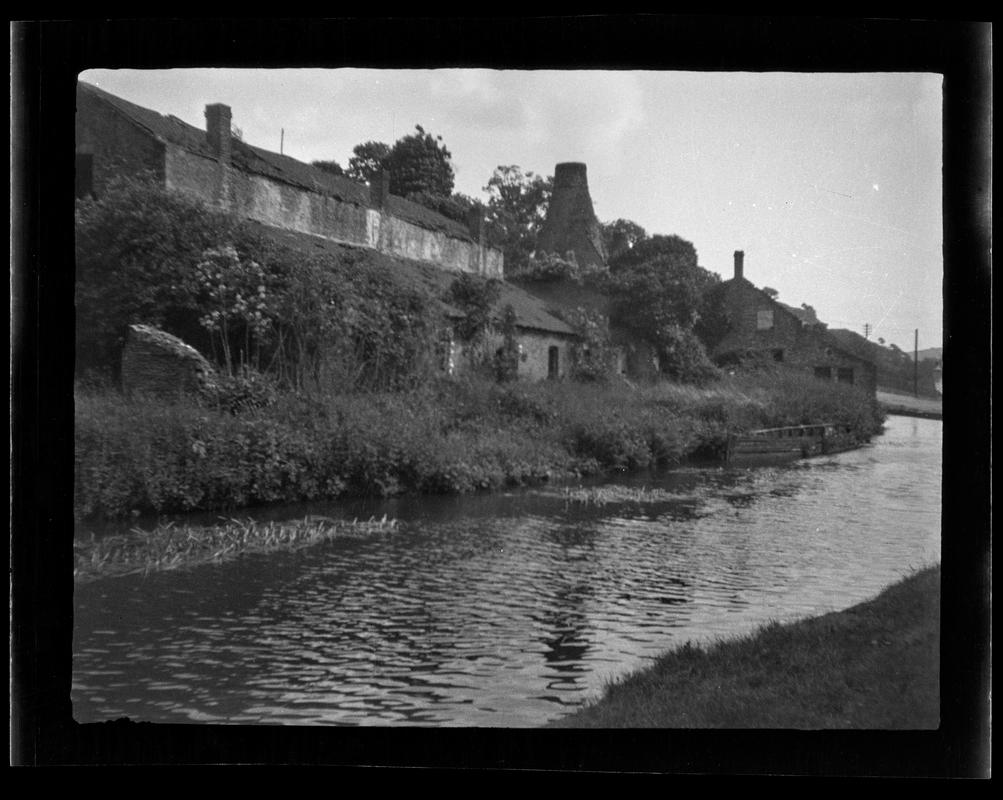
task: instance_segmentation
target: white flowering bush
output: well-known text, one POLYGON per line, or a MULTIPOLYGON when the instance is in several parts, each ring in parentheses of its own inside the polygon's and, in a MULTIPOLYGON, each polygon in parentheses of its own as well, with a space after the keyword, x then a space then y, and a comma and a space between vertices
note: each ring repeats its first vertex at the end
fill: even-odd
POLYGON ((209 332, 215 358, 224 364, 228 375, 234 375, 235 361, 232 348, 237 344, 241 358, 240 367, 250 363, 252 351, 255 367, 260 360, 261 345, 272 325, 266 274, 263 267, 252 259, 241 259, 233 245, 205 249, 195 267, 192 278, 202 314, 199 319, 200 324, 209 332))

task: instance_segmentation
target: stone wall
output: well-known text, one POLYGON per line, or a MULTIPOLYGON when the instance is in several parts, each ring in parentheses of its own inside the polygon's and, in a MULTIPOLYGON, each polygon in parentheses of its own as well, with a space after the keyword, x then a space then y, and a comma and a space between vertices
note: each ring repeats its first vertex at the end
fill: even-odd
POLYGON ((549 378, 550 350, 556 347, 557 353, 558 378, 566 378, 570 373, 573 338, 543 332, 523 329, 519 331, 518 340, 520 347, 520 356, 518 368, 518 378, 533 381, 549 378))
MULTIPOLYGON (((476 273, 491 277, 502 277, 503 257, 501 251, 414 224, 383 211, 230 167, 226 198, 230 210, 241 216, 277 227, 320 236, 342 243, 375 249, 395 256, 431 263, 451 271, 476 273)), ((221 165, 215 160, 169 145, 166 161, 166 182, 169 187, 212 203, 220 177, 221 165)))
POLYGON ((756 353, 790 367, 815 374, 828 370, 831 380, 844 380, 860 387, 873 394, 876 390, 876 371, 874 365, 842 350, 837 343, 821 329, 802 325, 800 320, 743 278, 737 278, 723 284, 720 290, 724 292, 724 306, 731 329, 714 349, 713 356, 718 360, 731 354, 756 353))
POLYGON ((215 373, 209 362, 196 350, 178 338, 154 327, 143 325, 131 325, 122 360, 121 376, 123 392, 130 395, 145 394, 161 400, 177 398, 181 396, 203 395, 211 390, 215 373))
MULTIPOLYGON (((519 328, 517 336, 519 347, 519 357, 517 375, 518 380, 536 381, 550 378, 550 368, 551 348, 556 348, 557 358, 557 378, 567 378, 570 372, 573 337, 531 329, 519 328)), ((468 350, 460 343, 454 340, 448 355, 450 368, 443 370, 449 374, 458 375, 467 373, 472 369, 468 350)), ((489 363, 495 351, 503 345, 503 337, 497 333, 491 333, 486 337, 485 342, 481 345, 480 358, 487 358, 489 363)))
POLYGON ((90 183, 95 194, 99 196, 114 177, 124 174, 136 174, 150 170, 158 179, 163 179, 165 170, 164 159, 164 145, 140 130, 124 116, 110 111, 98 100, 88 94, 78 93, 75 123, 75 146, 77 154, 88 154, 92 156, 91 178, 90 183))

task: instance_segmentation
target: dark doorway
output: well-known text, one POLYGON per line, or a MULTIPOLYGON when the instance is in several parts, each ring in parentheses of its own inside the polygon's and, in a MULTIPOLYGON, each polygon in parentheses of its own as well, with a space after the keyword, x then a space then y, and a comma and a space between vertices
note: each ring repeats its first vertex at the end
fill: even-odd
POLYGON ((559 375, 559 348, 556 346, 551 346, 548 350, 548 379, 556 379, 559 375))

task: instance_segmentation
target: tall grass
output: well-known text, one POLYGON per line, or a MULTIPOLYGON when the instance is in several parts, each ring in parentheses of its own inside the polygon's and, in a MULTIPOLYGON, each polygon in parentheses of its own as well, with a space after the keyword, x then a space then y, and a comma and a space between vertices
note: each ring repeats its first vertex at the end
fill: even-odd
POLYGON ((168 405, 142 398, 128 400, 109 390, 78 388, 76 395, 75 508, 78 519, 124 517, 131 513, 229 509, 266 503, 336 498, 351 495, 389 496, 407 492, 453 493, 529 484, 557 477, 642 468, 720 452, 730 433, 755 428, 830 421, 849 425, 864 439, 880 431, 881 415, 875 402, 850 388, 796 376, 731 378, 705 389, 663 383, 647 387, 556 382, 500 385, 481 379, 434 382, 410 392, 344 395, 310 399, 289 394, 267 408, 251 408, 232 413, 191 403, 168 405))
POLYGON ((163 524, 152 530, 135 529, 129 533, 75 542, 75 579, 82 581, 111 576, 119 576, 190 567, 206 563, 217 563, 234 558, 245 553, 300 549, 337 538, 390 532, 397 529, 398 522, 385 516, 381 519, 357 520, 338 520, 321 517, 312 517, 283 523, 230 519, 216 525, 202 526, 163 524))

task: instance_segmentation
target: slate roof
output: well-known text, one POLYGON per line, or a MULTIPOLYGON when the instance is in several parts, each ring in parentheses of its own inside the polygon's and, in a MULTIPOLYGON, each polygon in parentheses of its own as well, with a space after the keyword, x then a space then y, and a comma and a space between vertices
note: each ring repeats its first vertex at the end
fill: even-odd
MULTIPOLYGON (((232 159, 234 166, 242 170, 326 195, 341 201, 369 207, 370 196, 368 186, 343 176, 339 176, 287 156, 256 147, 235 139, 232 142, 232 159)), ((206 132, 171 115, 164 115, 122 99, 86 82, 78 81, 78 91, 86 92, 110 105, 120 113, 159 139, 180 147, 194 154, 210 158, 214 157, 207 140, 206 132)), ((387 201, 387 209, 392 215, 427 229, 442 231, 456 238, 471 240, 470 232, 465 225, 406 199, 391 195, 387 201)))
MULTIPOLYGON (((438 298, 445 313, 454 318, 463 317, 462 312, 441 299, 459 273, 448 271, 427 263, 405 259, 385 253, 335 242, 326 238, 273 227, 255 222, 248 222, 253 230, 277 245, 310 255, 324 255, 336 258, 355 252, 366 252, 370 264, 383 272, 399 285, 414 289, 424 289, 438 298)), ((572 327, 549 312, 544 302, 518 286, 502 281, 500 298, 495 307, 499 309, 510 303, 516 314, 517 325, 521 328, 568 336, 578 335, 572 327)))

